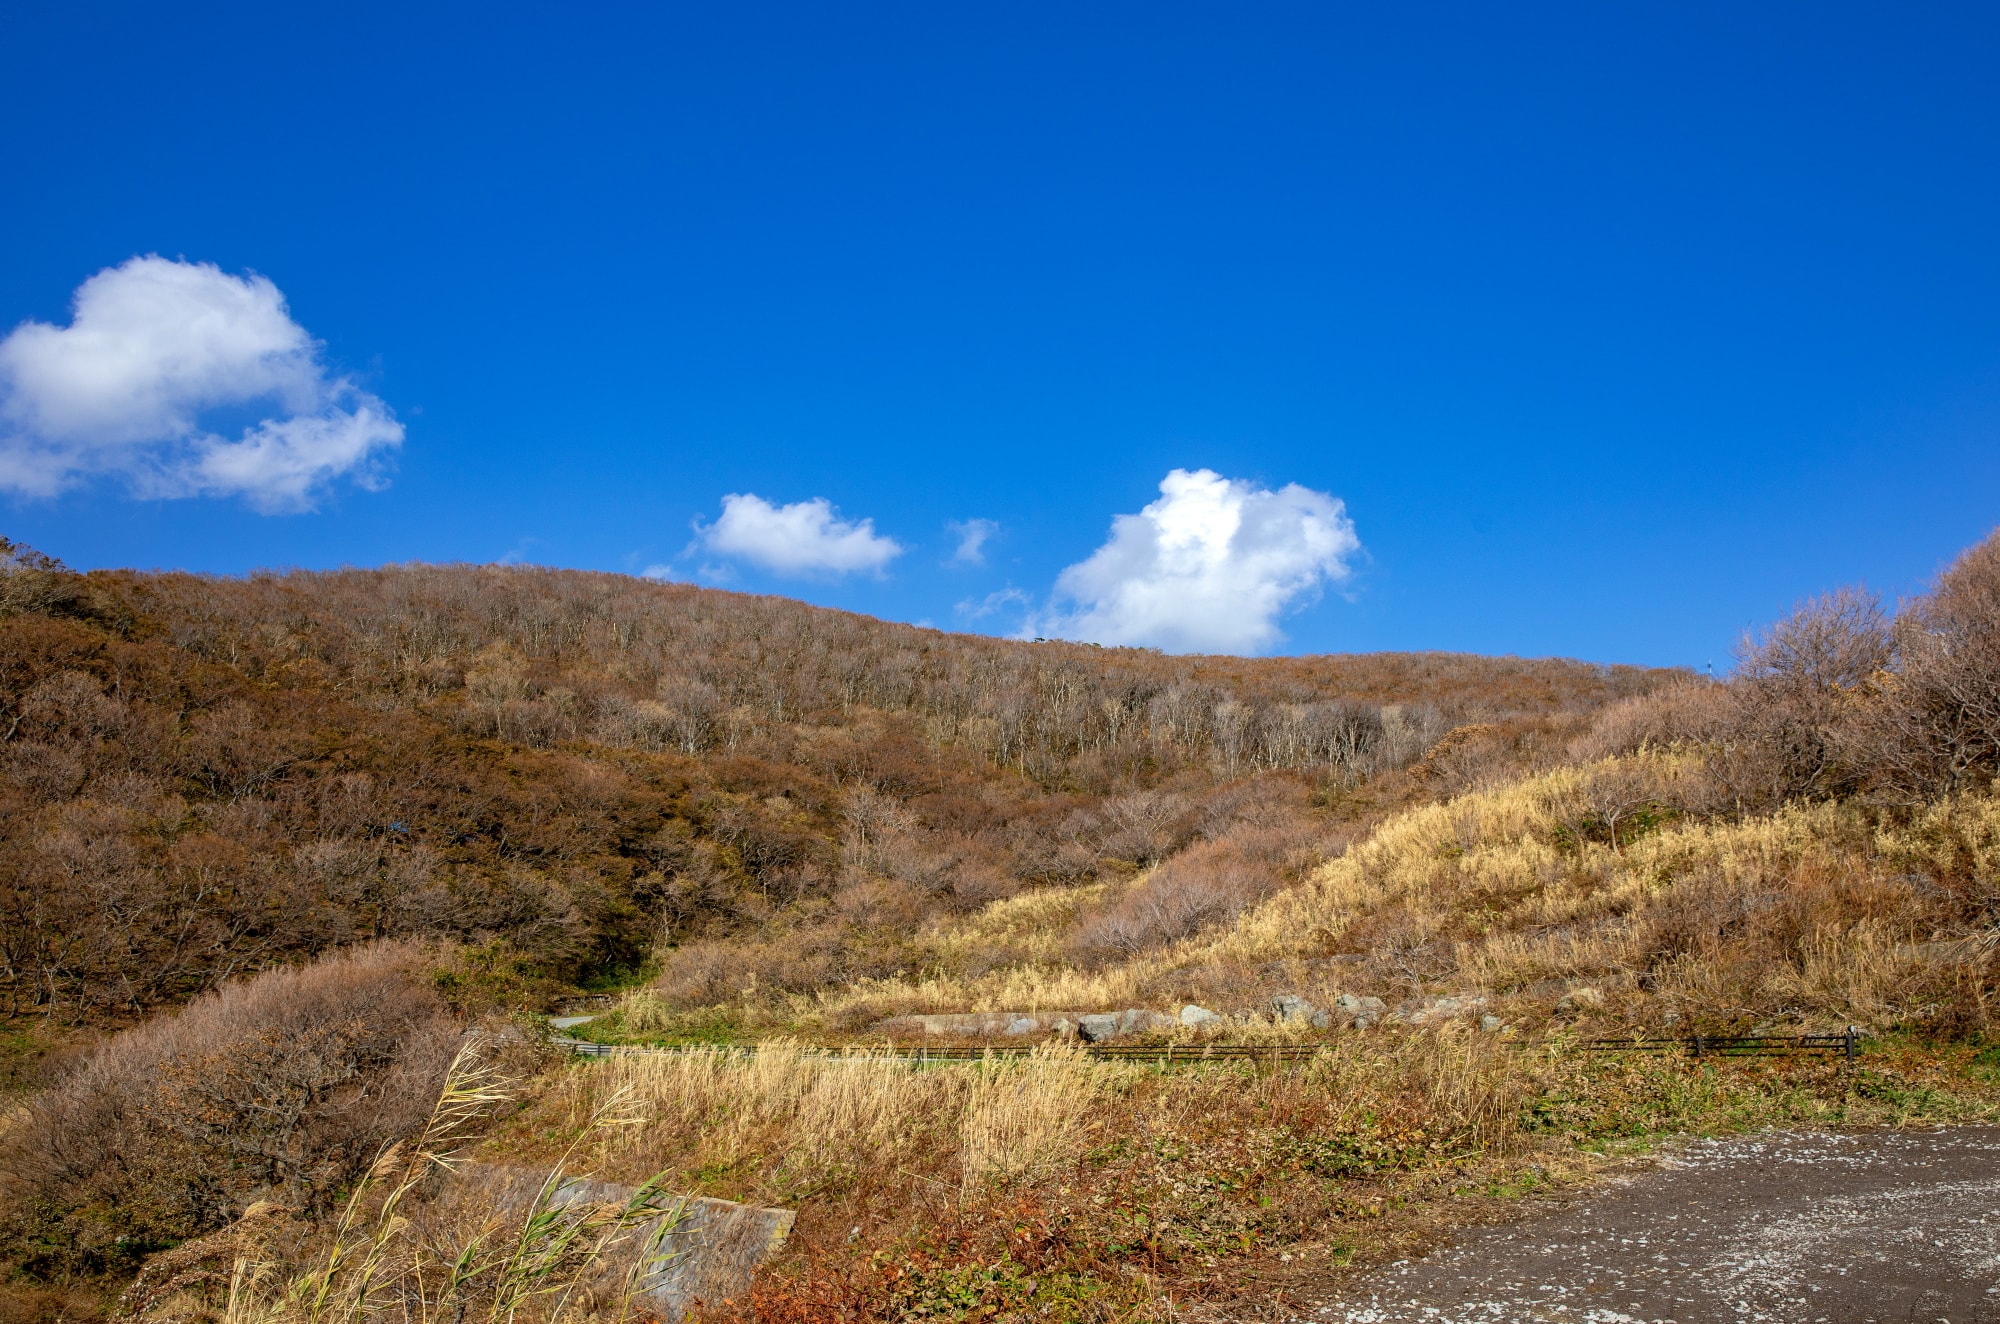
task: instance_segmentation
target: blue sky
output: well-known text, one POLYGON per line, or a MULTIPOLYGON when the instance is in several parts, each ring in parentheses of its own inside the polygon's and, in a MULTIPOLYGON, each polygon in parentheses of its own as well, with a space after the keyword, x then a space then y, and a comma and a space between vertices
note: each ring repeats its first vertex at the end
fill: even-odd
POLYGON ((1906 592, 2000 520, 2000 13, 1984 6, 658 5, 119 5, 16 3, 0 21, 1 332, 0 435, 0 528, 81 566, 257 567, 508 558, 691 578, 939 625, 1250 651, 1440 648, 1720 667, 1741 629, 1843 581, 1906 592), (974 556, 955 556, 969 521, 988 533, 974 556))

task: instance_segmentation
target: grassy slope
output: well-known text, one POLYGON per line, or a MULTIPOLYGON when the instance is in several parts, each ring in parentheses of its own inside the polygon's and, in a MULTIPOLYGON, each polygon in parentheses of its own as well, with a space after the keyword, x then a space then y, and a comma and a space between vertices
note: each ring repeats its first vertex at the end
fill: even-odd
POLYGON ((1638 778, 1661 805, 1694 770, 1682 759, 1653 755, 1570 769, 1402 812, 1344 855, 1221 930, 1095 970, 1076 968, 1061 945, 1065 922, 1104 886, 1030 893, 935 927, 929 943, 943 953, 987 952, 995 967, 975 976, 862 980, 764 1013, 773 1025, 809 1033, 906 1012, 1178 1005, 1182 999, 1253 1009, 1268 991, 1295 990, 1325 1004, 1342 990, 1400 1000, 1480 990, 1513 1025, 1728 1029, 1764 1023, 1885 1028, 1946 1017, 1983 1018, 1980 987, 1993 955, 1987 942, 2000 860, 2000 800, 1967 796, 1898 816, 1851 804, 1800 805, 1740 821, 1656 809, 1640 828, 1621 827, 1616 845, 1590 826, 1593 784, 1638 778))
MULTIPOLYGON (((1503 1215, 1512 1197, 1586 1179, 1606 1161, 1680 1135, 1776 1125, 1847 1127, 1994 1118, 2000 1053, 1982 1049, 1987 886, 2000 845, 2000 801, 1969 796, 1900 818, 1849 805, 1801 805, 1742 822, 1660 814, 1616 833, 1591 825, 1594 787, 1639 776, 1663 804, 1691 767, 1659 756, 1570 769, 1407 811, 1311 878, 1215 934, 1093 973, 1066 967, 1055 935, 1075 899, 1056 892, 1015 898, 943 927, 935 941, 1014 952, 1010 965, 973 978, 871 982, 761 1014, 822 1035, 855 1012, 1167 1004, 1180 995, 1246 1003, 1278 983, 1323 999, 1340 989, 1398 996, 1481 988, 1511 1025, 1503 1036, 1466 1025, 1335 1033, 1313 1064, 1266 1074, 1247 1067, 1171 1069, 1088 1062, 1057 1048, 1034 1060, 921 1069, 874 1057, 837 1065, 771 1049, 752 1060, 703 1055, 580 1064, 555 1076, 508 1146, 535 1153, 613 1090, 628 1089, 645 1119, 594 1157, 626 1179, 664 1168, 690 1188, 801 1208, 798 1239, 758 1307, 767 1318, 805 1318, 837 1306, 867 1315, 1029 1311, 1093 1318, 1286 1284, 1303 1293, 1349 1267, 1411 1253, 1455 1225, 1503 1215), (1592 1058, 1563 1048, 1575 1034, 1632 1027, 1743 1027, 1762 1022, 1878 1028, 1859 1067, 1812 1059, 1705 1062, 1592 1058)), ((740 1035, 758 1032, 754 1006, 710 1009, 740 1035)))
POLYGON ((1033 1059, 920 1068, 879 1057, 821 1060, 770 1047, 753 1057, 706 1053, 576 1064, 543 1081, 541 1096, 494 1146, 511 1161, 547 1159, 615 1094, 637 1121, 612 1133, 584 1161, 630 1183, 664 1170, 673 1186, 801 1210, 794 1241, 761 1290, 754 1312, 766 1319, 819 1318, 836 1309, 860 1318, 973 1318, 1024 1310, 1081 1319, 1165 1315, 1175 1302, 1229 1298, 1284 1282, 1305 1293, 1350 1269, 1419 1251, 1455 1226, 1504 1216, 1518 1197, 1574 1185, 1670 1136, 1780 1125, 1843 1127, 1994 1118, 1996 1069, 1987 1055, 1899 1041, 1874 1045, 1860 1069, 1824 1060, 1726 1062, 1588 1059, 1452 1030, 1345 1036, 1310 1065, 1263 1073, 1247 1067, 1162 1069, 1092 1061, 1058 1049, 1033 1059))

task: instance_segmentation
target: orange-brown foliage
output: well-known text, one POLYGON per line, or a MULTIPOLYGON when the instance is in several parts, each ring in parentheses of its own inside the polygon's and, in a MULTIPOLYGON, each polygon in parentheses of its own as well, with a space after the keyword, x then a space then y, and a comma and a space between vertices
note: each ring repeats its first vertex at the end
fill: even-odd
POLYGON ((461 1034, 456 1020, 423 976, 421 953, 377 944, 300 969, 278 969, 227 987, 106 1040, 61 1079, 31 1099, 0 1144, 5 1240, 27 1255, 17 1266, 44 1278, 125 1268, 147 1253, 225 1225, 255 1199, 271 1199, 317 1214, 393 1140, 422 1126, 461 1034))
POLYGON ((121 572, 76 576, 11 544, 0 570, 0 999, 9 1011, 78 1020, 180 1000, 242 971, 378 937, 438 936, 482 947, 486 968, 557 982, 644 960, 657 941, 688 942, 750 928, 790 934, 792 985, 898 968, 901 940, 926 915, 970 908, 1021 887, 1083 880, 1162 857, 1192 839, 1191 823, 1144 800, 1162 788, 1190 808, 1216 784, 1281 771, 1351 782, 1409 762, 1455 722, 1500 715, 1552 721, 1655 686, 1668 674, 1569 662, 1420 655, 1239 660, 954 636, 806 606, 612 575, 512 567, 409 567, 233 580, 121 572))

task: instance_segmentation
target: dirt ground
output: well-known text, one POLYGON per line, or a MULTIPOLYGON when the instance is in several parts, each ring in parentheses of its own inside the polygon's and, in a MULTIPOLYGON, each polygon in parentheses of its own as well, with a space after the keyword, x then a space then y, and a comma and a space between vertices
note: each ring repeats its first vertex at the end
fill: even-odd
POLYGON ((1588 1322, 1592 1324, 1708 1324, 1722 1320, 1812 1324, 2000 1321, 2000 1126, 1833 1135, 1784 1133, 1691 1143, 1647 1170, 1627 1174, 1571 1203, 1505 1226, 1466 1230, 1448 1248, 1353 1279, 1335 1300, 1297 1315, 1301 1324, 1588 1322))

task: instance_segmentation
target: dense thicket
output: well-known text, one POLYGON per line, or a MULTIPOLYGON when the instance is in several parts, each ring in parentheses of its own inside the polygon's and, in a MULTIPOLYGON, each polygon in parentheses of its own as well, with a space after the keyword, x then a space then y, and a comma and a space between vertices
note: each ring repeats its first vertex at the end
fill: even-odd
POLYGON ((301 968, 280 968, 226 987, 107 1040, 21 1109, 0 1141, 0 1242, 10 1246, 9 1266, 45 1280, 131 1269, 147 1254, 224 1226, 256 1199, 275 1200, 314 1217, 325 1213, 387 1144, 416 1130, 430 1114, 462 1030, 429 979, 422 952, 375 944, 301 968))
POLYGON ((1408 654, 1243 661, 949 635, 786 602, 599 574, 516 567, 416 567, 227 579, 122 572, 79 576, 24 548, 0 560, 0 1001, 10 1011, 75 1019, 176 1001, 241 971, 366 939, 433 935, 475 945, 486 965, 562 981, 643 960, 655 944, 752 927, 796 933, 805 982, 892 970, 908 958, 893 939, 924 914, 1149 862, 1203 835, 1246 777, 1343 786, 1410 764, 1454 726, 1485 721, 1508 740, 1660 685, 1669 674, 1566 662, 1408 654))
POLYGON ((1745 639, 1728 685, 1673 684, 1607 707, 1576 751, 1585 757, 1634 751, 1646 746, 1682 748, 1702 753, 1714 800, 1738 812, 1768 810, 1792 801, 1860 798, 1876 805, 1910 808, 1963 792, 1991 792, 2000 773, 2000 536, 1998 531, 1953 560, 1929 590, 1890 614, 1872 594, 1851 587, 1808 600, 1766 630, 1745 639))

